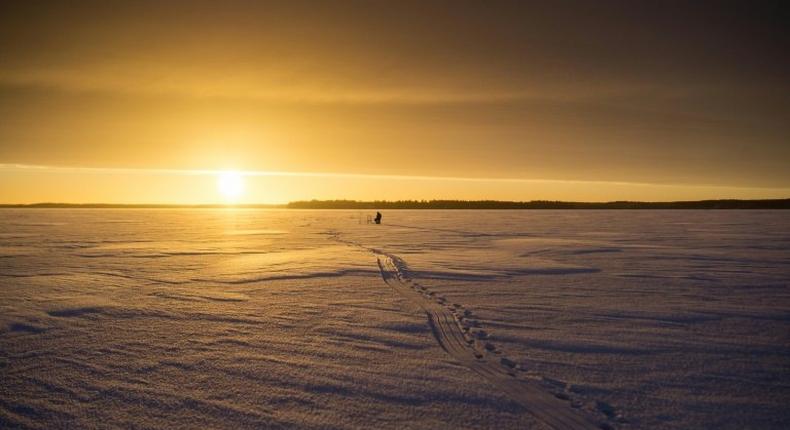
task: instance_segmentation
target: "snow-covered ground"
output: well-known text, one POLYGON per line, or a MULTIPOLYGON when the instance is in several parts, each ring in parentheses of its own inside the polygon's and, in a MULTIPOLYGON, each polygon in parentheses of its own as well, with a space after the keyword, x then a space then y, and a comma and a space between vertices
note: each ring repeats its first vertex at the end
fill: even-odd
POLYGON ((0 428, 585 428, 790 429, 790 217, 782 211, 386 211, 383 225, 364 224, 367 213, 355 211, 235 210, 82 210, 0 209, 0 428))

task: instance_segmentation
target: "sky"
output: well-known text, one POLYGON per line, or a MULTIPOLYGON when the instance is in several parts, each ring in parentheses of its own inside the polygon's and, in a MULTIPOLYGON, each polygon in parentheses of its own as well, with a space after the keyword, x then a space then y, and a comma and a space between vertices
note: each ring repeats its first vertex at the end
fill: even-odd
POLYGON ((0 202, 216 203, 232 199, 217 190, 218 171, 238 171, 244 190, 231 198, 239 203, 275 203, 314 198, 388 199, 619 200, 684 200, 714 198, 790 198, 790 43, 781 2, 629 1, 369 1, 219 1, 49 2, 5 1, 0 3, 0 202))

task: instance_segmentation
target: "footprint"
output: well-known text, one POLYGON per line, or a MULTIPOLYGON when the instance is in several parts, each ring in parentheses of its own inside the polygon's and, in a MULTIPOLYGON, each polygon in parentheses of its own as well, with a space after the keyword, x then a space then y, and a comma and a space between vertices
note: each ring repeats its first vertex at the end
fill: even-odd
POLYGON ((500 364, 501 364, 506 367, 513 369, 516 367, 516 363, 513 361, 505 357, 501 357, 500 360, 500 364))
POLYGON ((543 376, 545 377, 541 377, 541 384, 545 389, 553 394, 563 392, 568 392, 568 384, 558 380, 550 378, 543 376))
POLYGON ((596 406, 595 404, 596 409, 605 415, 610 419, 615 417, 616 416, 616 412, 614 408, 612 406, 605 402, 600 401, 596 401, 596 406))
POLYGON ((472 331, 475 337, 479 339, 487 339, 489 338, 489 334, 486 331, 477 329, 472 331))

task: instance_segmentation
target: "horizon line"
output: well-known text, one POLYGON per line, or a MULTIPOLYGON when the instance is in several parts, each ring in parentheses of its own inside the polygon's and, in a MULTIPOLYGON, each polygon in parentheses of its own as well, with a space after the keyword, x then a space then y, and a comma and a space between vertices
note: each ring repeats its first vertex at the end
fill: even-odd
POLYGON ((337 204, 366 205, 399 205, 461 204, 474 205, 478 204, 505 205, 579 205, 600 206, 624 204, 629 205, 657 205, 717 203, 790 203, 790 197, 767 199, 735 199, 729 198, 661 201, 620 200, 604 201, 581 201, 536 199, 538 200, 504 200, 482 199, 471 200, 455 199, 372 200, 338 199, 326 199, 296 200, 285 203, 198 203, 190 204, 168 203, 99 203, 95 202, 85 203, 49 202, 23 203, 0 203, 0 208, 243 208, 322 209, 367 209, 357 208, 326 207, 320 208, 298 207, 312 204, 325 205, 337 204))

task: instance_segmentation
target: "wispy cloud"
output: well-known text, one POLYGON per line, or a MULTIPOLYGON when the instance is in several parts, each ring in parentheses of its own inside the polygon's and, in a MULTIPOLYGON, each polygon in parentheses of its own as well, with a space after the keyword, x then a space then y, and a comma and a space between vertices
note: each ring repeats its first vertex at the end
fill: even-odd
MULTIPOLYGON (((639 182, 588 180, 545 179, 531 178, 499 177, 476 177, 376 174, 341 172, 311 172, 260 170, 233 170, 241 175, 251 177, 274 177, 339 178, 377 180, 412 181, 470 182, 483 183, 506 183, 532 185, 550 184, 599 186, 664 187, 699 187, 729 189, 783 189, 772 187, 738 187, 702 184, 674 184, 639 182)), ((40 165, 30 164, 0 163, 0 172, 20 172, 37 173, 106 175, 147 175, 212 176, 226 172, 230 169, 182 169, 148 168, 100 167, 40 165)))
POLYGON ((478 85, 471 85, 468 80, 446 77, 442 79, 402 80, 383 85, 379 82, 353 81, 343 78, 324 77, 320 79, 292 71, 235 70, 196 73, 193 69, 181 66, 164 68, 155 65, 127 64, 36 68, 0 69, 0 85, 15 88, 29 88, 68 93, 89 93, 131 96, 153 96, 250 100, 265 103, 344 104, 477 104, 530 101, 535 102, 569 102, 598 100, 630 94, 652 94, 656 89, 642 83, 608 82, 586 83, 558 82, 542 79, 530 82, 494 82, 484 77, 477 77, 478 85), (479 81, 489 81, 480 86, 479 81))

